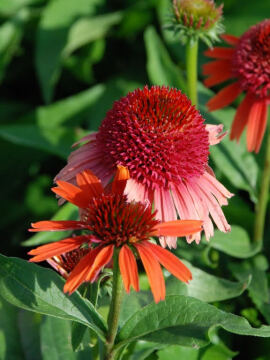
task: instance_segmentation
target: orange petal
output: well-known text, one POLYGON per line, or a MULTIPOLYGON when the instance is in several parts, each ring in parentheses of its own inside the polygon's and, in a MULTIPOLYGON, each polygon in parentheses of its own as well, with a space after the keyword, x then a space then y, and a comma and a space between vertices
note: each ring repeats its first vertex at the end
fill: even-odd
POLYGON ((165 288, 165 284, 163 274, 159 263, 156 258, 147 247, 145 247, 143 243, 135 243, 134 246, 138 251, 139 255, 141 259, 147 275, 154 298, 154 300, 157 304, 160 300, 164 300, 166 291, 165 288))
POLYGON ((137 264, 134 256, 130 248, 126 245, 124 245, 121 249, 119 255, 119 264, 120 270, 123 280, 126 292, 130 293, 130 285, 132 285, 135 290, 135 291, 139 291, 139 282, 137 264))
POLYGON ((237 45, 239 41, 239 38, 235 36, 227 34, 220 35, 220 37, 226 42, 231 45, 237 45))
POLYGON ((101 269, 107 264, 109 263, 112 258, 113 255, 114 245, 109 245, 104 247, 99 251, 99 252, 96 257, 88 274, 87 273, 86 281, 91 281, 91 282, 95 281, 96 278, 101 269))
POLYGON ((67 220, 65 221, 41 221, 34 223, 30 224, 32 225, 33 229, 29 229, 27 230, 31 232, 48 231, 58 231, 69 230, 86 229, 87 225, 86 224, 79 221, 75 221, 67 220))
POLYGON ((148 242, 144 244, 149 248, 149 249, 157 258, 157 259, 169 272, 180 280, 184 282, 187 282, 192 279, 192 275, 189 269, 174 255, 169 251, 165 249, 158 245, 148 242))
POLYGON ((214 97, 209 100, 207 104, 206 104, 210 112, 227 106, 233 102, 240 94, 242 91, 237 81, 234 83, 227 86, 217 93, 214 97))
POLYGON ((69 292, 69 294, 73 293, 82 283, 86 281, 86 278, 92 266, 95 259, 98 254, 102 249, 101 247, 97 247, 89 252, 89 254, 85 255, 79 262, 72 271, 69 275, 69 276, 64 287, 64 292, 69 292))
POLYGON ((173 220, 175 221, 170 221, 161 223, 156 226, 154 230, 151 234, 153 236, 186 236, 202 231, 202 226, 203 222, 199 220, 173 220))
POLYGON ((248 121, 248 120, 250 109, 254 101, 254 97, 252 95, 248 94, 247 94, 237 109, 234 120, 232 124, 231 132, 230 137, 231 140, 235 139, 238 141, 248 121))
POLYGON ((248 151, 254 151, 258 154, 265 131, 267 120, 267 105, 266 101, 257 101, 259 102, 254 102, 250 110, 247 127, 247 145, 248 151))
POLYGON ((90 200, 91 197, 97 196, 103 193, 105 191, 104 190, 99 179, 89 170, 86 170, 76 175, 76 180, 78 185, 88 198, 90 200))
POLYGON ((117 165, 117 170, 114 179, 112 183, 112 192, 118 194, 123 194, 126 184, 127 181, 130 177, 129 171, 126 167, 119 165, 117 165))
POLYGON ((69 238, 63 240, 41 246, 38 247, 28 252, 29 255, 37 255, 35 256, 28 261, 32 262, 38 262, 46 260, 54 256, 60 255, 67 252, 71 251, 79 247, 84 243, 87 242, 87 237, 83 236, 79 236, 75 237, 69 238))
POLYGON ((66 200, 81 208, 86 208, 89 202, 89 197, 84 195, 86 194, 81 190, 81 189, 74 185, 70 183, 63 181, 58 181, 56 182, 59 187, 54 187, 53 186, 52 191, 66 200))
POLYGON ((235 49, 231 48, 221 47, 214 47, 216 48, 206 50, 204 53, 204 55, 205 55, 212 58, 223 59, 231 59, 234 53, 235 49))

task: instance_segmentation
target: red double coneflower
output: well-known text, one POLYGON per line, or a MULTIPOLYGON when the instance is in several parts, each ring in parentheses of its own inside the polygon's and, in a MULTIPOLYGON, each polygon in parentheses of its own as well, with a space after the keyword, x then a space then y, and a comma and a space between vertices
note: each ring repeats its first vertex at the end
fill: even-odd
MULTIPOLYGON (((190 100, 178 90, 165 87, 154 86, 150 88, 138 89, 114 103, 113 107, 107 114, 98 131, 80 140, 86 143, 71 154, 66 167, 60 172, 56 178, 71 182, 75 181, 76 174, 85 169, 90 169, 99 177, 104 185, 109 182, 117 165, 125 166, 131 172, 125 191, 129 200, 143 201, 148 200, 157 211, 156 217, 162 221, 176 220, 179 214, 180 219, 194 219, 203 220, 203 226, 207 239, 213 236, 214 230, 211 217, 221 231, 228 232, 230 228, 220 207, 227 204, 227 199, 233 195, 220 183, 216 179, 208 165, 209 145, 217 144, 223 138, 222 126, 205 125, 204 120, 200 114, 191 104, 190 100)), ((163 246, 176 247, 177 241, 175 235, 160 239, 163 246)), ((189 242, 193 240, 200 241, 200 233, 188 237, 189 242)))
POLYGON ((87 230, 89 234, 78 235, 53 243, 44 245, 30 251, 29 254, 35 256, 29 261, 39 262, 71 252, 77 249, 83 249, 84 253, 67 277, 64 291, 71 294, 84 282, 93 282, 98 276, 103 267, 110 263, 115 250, 119 248, 119 265, 125 288, 129 293, 131 285, 137 292, 139 288, 139 281, 136 260, 136 255, 141 259, 150 283, 155 302, 165 299, 165 284, 160 264, 180 280, 187 282, 192 278, 190 271, 180 260, 169 251, 149 241, 150 236, 185 236, 201 231, 202 221, 190 220, 183 221, 179 220, 163 223, 156 219, 149 203, 129 202, 124 192, 126 181, 129 176, 127 169, 119 166, 113 182, 104 190, 98 178, 93 175, 89 170, 81 173, 76 176, 78 186, 62 181, 57 182, 58 187, 51 189, 58 195, 79 207, 80 211, 80 221, 43 221, 32 224, 32 231, 87 230))
POLYGON ((248 151, 253 151, 258 152, 265 132, 267 121, 267 109, 270 99, 270 20, 268 19, 252 27, 239 38, 231 35, 223 35, 222 38, 233 47, 217 47, 206 51, 206 55, 216 59, 216 60, 203 66, 203 74, 209 76, 205 81, 205 85, 210 87, 231 79, 236 81, 228 85, 214 96, 207 104, 210 111, 216 110, 225 107, 231 103, 244 91, 245 97, 238 108, 232 126, 230 138, 238 140, 247 125, 247 145, 248 151))

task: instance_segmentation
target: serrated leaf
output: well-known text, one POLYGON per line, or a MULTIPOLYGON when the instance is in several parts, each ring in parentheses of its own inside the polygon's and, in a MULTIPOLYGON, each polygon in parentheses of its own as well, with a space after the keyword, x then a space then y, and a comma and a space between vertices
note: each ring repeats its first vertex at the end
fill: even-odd
POLYGON ((74 352, 71 345, 71 325, 70 321, 60 319, 47 316, 44 320, 41 326, 41 349, 43 357, 43 360, 91 360, 92 356, 90 347, 82 351, 74 352))
POLYGON ((148 76, 152 84, 158 85, 162 85, 179 88, 184 92, 186 86, 184 81, 183 76, 179 68, 175 65, 171 59, 169 54, 154 28, 155 27, 148 27, 144 34, 144 39, 146 48, 147 58, 147 68, 148 76))
POLYGON ((232 225, 230 233, 223 233, 219 231, 216 231, 214 237, 209 240, 209 246, 215 249, 223 252, 233 257, 239 258, 243 259, 251 257, 258 253, 261 249, 262 244, 258 243, 252 243, 246 231, 242 228, 238 226, 232 225))
POLYGON ((91 328, 103 339, 106 327, 103 320, 99 314, 94 308, 90 302, 82 298, 78 292, 68 296, 63 293, 64 280, 53 271, 36 265, 17 258, 10 258, 0 255, 0 267, 1 271, 0 280, 0 286, 1 296, 6 300, 18 307, 32 311, 65 319, 79 322, 91 328))
MULTIPOLYGON (((61 231, 57 232, 41 232, 37 233, 34 235, 28 240, 27 240, 22 243, 23 246, 34 246, 44 244, 50 242, 57 241, 66 237, 70 234, 70 232, 64 231, 61 231)), ((70 203, 65 203, 67 204, 62 205, 57 212, 52 218, 51 220, 76 220, 78 217, 78 210, 76 206, 70 203)), ((29 226, 30 228, 30 223, 29 226)))
POLYGON ((69 56, 73 52, 83 46, 91 42, 104 37, 112 26, 120 22, 123 16, 122 12, 116 12, 92 17, 85 17, 75 22, 69 31, 67 43, 63 51, 63 56, 69 56))
POLYGON ((85 16, 94 14, 97 6, 102 4, 102 0, 81 0, 73 1, 59 0, 49 1, 44 10, 37 30, 36 47, 36 59, 35 59, 38 76, 44 99, 46 103, 50 102, 53 96, 54 87, 60 75, 61 67, 61 62, 62 52, 66 44, 70 26, 81 16, 85 16))
POLYGON ((265 337, 270 337, 270 326, 263 325, 259 328, 252 328, 246 319, 220 310, 213 306, 190 297, 178 295, 179 296, 168 296, 165 300, 155 304, 151 304, 141 309, 131 316, 122 327, 118 335, 116 349, 130 342, 140 339, 166 344, 177 344, 192 347, 203 347, 209 343, 209 330, 220 327, 229 332, 240 335, 247 335, 265 337))

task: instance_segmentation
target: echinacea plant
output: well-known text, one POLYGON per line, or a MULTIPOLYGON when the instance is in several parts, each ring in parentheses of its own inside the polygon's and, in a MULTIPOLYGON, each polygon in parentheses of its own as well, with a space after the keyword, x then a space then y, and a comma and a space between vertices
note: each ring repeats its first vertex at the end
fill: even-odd
MULTIPOLYGON (((97 133, 92 133, 79 141, 85 144, 71 154, 66 165, 56 177, 56 181, 61 180, 73 183, 78 172, 89 168, 99 177, 104 185, 108 184, 117 165, 125 166, 130 174, 125 191, 129 201, 147 201, 152 204, 157 212, 156 218, 162 221, 175 221, 178 215, 183 220, 195 219, 203 221, 203 227, 207 240, 214 234, 212 219, 221 231, 226 232, 231 230, 221 209, 221 205, 227 205, 227 201, 232 195, 216 178, 208 163, 209 147, 218 143, 223 139, 222 125, 206 125, 203 118, 190 101, 180 90, 154 86, 150 88, 138 89, 113 104, 113 108, 108 112, 97 133)), ((177 236, 170 235, 160 240, 163 246, 176 247, 177 236)), ((201 237, 199 233, 187 237, 188 243, 194 240, 198 243, 201 237)))
POLYGON ((89 171, 84 171, 76 176, 77 186, 63 181, 57 181, 58 187, 53 188, 54 192, 75 205, 80 209, 80 221, 42 221, 32 224, 32 231, 86 230, 88 233, 67 238, 63 240, 41 246, 28 252, 32 257, 29 262, 41 262, 83 248, 84 252, 68 276, 63 291, 72 294, 83 282, 94 282, 102 270, 114 257, 113 274, 113 290, 109 318, 109 325, 107 341, 107 355, 109 356, 112 350, 116 334, 122 294, 122 282, 119 278, 119 267, 125 289, 129 294, 131 285, 135 291, 139 291, 139 279, 136 258, 141 259, 150 283, 151 289, 156 303, 165 298, 165 284, 160 264, 181 281, 186 282, 192 279, 191 272, 178 258, 169 251, 150 241, 150 237, 173 236, 185 236, 193 234, 201 230, 202 221, 196 220, 179 220, 164 222, 157 220, 148 202, 129 202, 124 192, 129 175, 128 170, 119 165, 114 180, 104 190, 99 179, 89 171))

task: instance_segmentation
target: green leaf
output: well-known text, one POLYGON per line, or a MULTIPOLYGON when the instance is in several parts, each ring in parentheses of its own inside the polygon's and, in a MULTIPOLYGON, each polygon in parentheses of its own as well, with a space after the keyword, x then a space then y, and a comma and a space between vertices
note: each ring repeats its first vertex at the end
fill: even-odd
POLYGON ((166 295, 184 295, 196 298, 202 301, 208 302, 212 302, 221 301, 240 296, 248 287, 251 279, 248 275, 239 282, 234 282, 211 275, 203 271, 198 268, 194 267, 186 261, 184 261, 185 265, 189 268, 192 274, 192 279, 189 284, 185 284, 174 277, 170 276, 166 281, 166 295))
MULTIPOLYGON (((23 242, 22 245, 25 246, 34 246, 44 244, 49 242, 58 241, 66 237, 70 234, 70 232, 64 231, 61 231, 57 232, 41 232, 37 233, 30 238, 30 239, 23 242)), ((51 220, 76 220, 78 217, 78 211, 76 206, 70 203, 65 203, 67 204, 62 205, 55 215, 53 217, 51 220)))
POLYGON ((18 310, 13 306, 12 306, 0 297, 0 359, 17 359, 19 360, 24 358, 23 353, 20 342, 20 336, 17 321, 17 316, 18 310))
POLYGON ((24 353, 27 360, 42 360, 40 348, 40 325, 42 317, 40 314, 30 312, 25 310, 19 309, 18 314, 18 326, 19 326, 21 342, 24 353))
POLYGON ((234 225, 231 228, 231 232, 226 234, 219 231, 215 231, 215 236, 209 240, 209 246, 215 249, 223 252, 233 257, 239 258, 243 259, 251 257, 258 253, 261 249, 261 243, 252 243, 246 231, 242 228, 238 226, 234 225))
MULTIPOLYGON (((248 152, 246 148, 245 137, 242 136, 239 143, 235 141, 230 141, 228 134, 219 145, 211 146, 210 151, 211 157, 218 168, 236 188, 245 190, 249 192, 252 200, 255 201, 257 196, 256 185, 259 169, 253 154, 248 152)), ((208 100, 215 94, 208 89, 204 88, 202 84, 199 84, 199 108, 205 118, 207 123, 224 124, 224 129, 229 131, 236 111, 230 107, 209 113, 205 105, 208 100)))
POLYGON ((167 347, 164 349, 160 350, 157 352, 158 358, 160 360, 178 360, 183 359, 194 360, 198 360, 199 358, 199 353, 198 349, 195 349, 181 346, 177 345, 174 345, 167 347))
POLYGON ((191 347, 203 347, 209 343, 209 331, 220 327, 229 332, 240 335, 247 335, 265 337, 270 337, 270 326, 262 326, 259 328, 252 328, 246 319, 220 310, 213 306, 190 297, 179 295, 177 296, 168 296, 165 300, 155 304, 153 303, 141 309, 131 316, 122 327, 118 335, 116 348, 119 348, 130 342, 140 339, 165 344, 176 344, 191 347))
POLYGON ((74 23, 69 32, 66 46, 63 50, 63 56, 69 56, 73 52, 83 46, 91 42, 104 37, 113 25, 118 24, 121 20, 124 15, 120 12, 114 12, 116 13, 111 13, 94 17, 84 18, 80 19, 74 23))
POLYGON ((75 142, 76 139, 74 131, 70 129, 62 127, 52 128, 43 128, 37 125, 21 124, 23 125, 4 125, 0 126, 0 137, 15 144, 34 148, 39 149, 57 156, 64 159, 68 156, 70 152, 70 148, 71 144, 75 142))
POLYGON ((185 92, 185 82, 183 78, 182 74, 179 68, 175 65, 171 59, 169 54, 154 28, 155 27, 148 27, 144 34, 144 38, 145 42, 147 57, 147 70, 149 78, 152 83, 156 85, 162 85, 174 87, 179 88, 185 92))
POLYGON ((73 351, 76 351, 79 347, 85 334, 85 332, 87 329, 88 328, 84 325, 80 323, 76 322, 72 322, 71 329, 71 343, 73 351))
POLYGON ((4 16, 10 16, 14 14, 17 14, 20 9, 29 5, 35 4, 39 4, 43 2, 45 0, 1 0, 0 3, 0 14, 4 16))
POLYGON ((71 325, 70 321, 68 321, 52 317, 46 316, 41 326, 41 349, 43 357, 43 360, 91 360, 92 356, 90 347, 82 351, 74 352, 71 345, 71 325))
POLYGON ((5 75, 5 70, 7 66, 18 49, 23 33, 23 28, 25 23, 29 16, 28 10, 23 9, 18 12, 15 16, 8 21, 4 23, 0 26, 0 83, 5 75))
POLYGON ((79 322, 91 328, 103 339, 106 327, 103 320, 99 314, 94 308, 90 302, 82 298, 78 292, 68 296, 63 293, 64 280, 53 271, 36 265, 17 258, 10 258, 0 255, 0 268, 1 270, 0 285, 1 296, 14 305, 24 309, 65 319, 79 322))
POLYGON ((37 31, 36 58, 36 66, 39 80, 45 102, 50 102, 53 96, 54 87, 60 75, 62 56, 62 52, 67 42, 68 33, 71 25, 80 17, 94 14, 97 6, 102 4, 103 0, 81 0, 73 1, 59 0, 49 1, 44 11, 43 11, 37 31))

